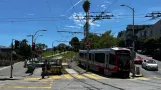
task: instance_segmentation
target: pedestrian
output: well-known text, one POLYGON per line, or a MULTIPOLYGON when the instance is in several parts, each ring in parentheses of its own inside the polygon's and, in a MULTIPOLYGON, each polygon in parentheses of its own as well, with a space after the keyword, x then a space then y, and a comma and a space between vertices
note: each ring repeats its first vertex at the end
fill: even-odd
POLYGON ((51 67, 49 61, 46 68, 47 70, 47 75, 49 79, 50 69, 51 67))
POLYGON ((45 76, 45 63, 43 63, 42 66, 42 73, 41 74, 43 80, 45 76))

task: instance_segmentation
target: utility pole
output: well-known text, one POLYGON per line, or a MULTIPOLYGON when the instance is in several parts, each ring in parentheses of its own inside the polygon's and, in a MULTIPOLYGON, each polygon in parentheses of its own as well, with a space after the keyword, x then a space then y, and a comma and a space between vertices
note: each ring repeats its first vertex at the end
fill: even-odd
MULTIPOLYGON (((84 31, 86 32, 85 34, 86 38, 85 36, 85 42, 88 43, 89 43, 89 37, 88 39, 89 31, 89 13, 90 5, 90 1, 89 0, 85 0, 83 4, 83 8, 86 14, 86 22, 84 28, 85 26, 84 30, 85 29, 84 31)), ((89 55, 89 47, 87 47, 87 58, 86 67, 86 71, 88 71, 88 67, 89 55)))
POLYGON ((133 25, 133 40, 132 47, 133 45, 132 52, 132 76, 134 79, 135 75, 135 69, 134 60, 135 56, 134 58, 135 54, 135 41, 134 36, 135 38, 134 25, 134 8, 131 7, 127 5, 123 4, 120 6, 125 6, 131 9, 132 10, 133 20, 132 19, 133 25))

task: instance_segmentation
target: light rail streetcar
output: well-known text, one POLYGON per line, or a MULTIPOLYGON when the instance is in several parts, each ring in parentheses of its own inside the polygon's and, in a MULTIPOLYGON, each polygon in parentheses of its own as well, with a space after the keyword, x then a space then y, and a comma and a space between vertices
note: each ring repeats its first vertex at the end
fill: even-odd
POLYGON ((86 67, 87 65, 89 69, 92 70, 99 72, 103 74, 111 76, 112 75, 117 75, 123 77, 129 77, 130 71, 130 60, 131 54, 129 49, 116 47, 114 48, 97 49, 90 50, 89 52, 89 56, 88 65, 86 64, 87 62, 87 50, 79 50, 79 62, 82 66, 86 67))

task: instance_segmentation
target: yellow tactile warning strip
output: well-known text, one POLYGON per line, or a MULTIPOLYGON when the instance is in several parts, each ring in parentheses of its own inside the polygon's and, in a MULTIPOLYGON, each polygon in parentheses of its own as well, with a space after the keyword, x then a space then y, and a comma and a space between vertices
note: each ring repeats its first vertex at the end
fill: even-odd
POLYGON ((152 77, 156 79, 161 79, 161 78, 154 76, 152 77))
POLYGON ((58 75, 54 76, 51 77, 54 79, 61 79, 62 77, 58 75))
POLYGON ((101 79, 107 79, 109 78, 105 78, 105 77, 94 74, 90 74, 93 76, 95 76, 101 79))
POLYGON ((63 76, 68 79, 73 79, 73 77, 71 75, 67 74, 63 76))
POLYGON ((86 78, 81 75, 77 74, 73 74, 73 76, 79 79, 88 79, 86 78))
POLYGON ((149 78, 141 77, 137 78, 140 80, 149 80, 149 78))
POLYGON ((85 75, 87 77, 95 79, 101 79, 98 77, 94 76, 90 74, 82 74, 85 75))
POLYGON ((50 86, 0 86, 0 88, 46 88, 50 89, 52 87, 50 86))
MULTIPOLYGON (((43 86, 31 86, 34 85, 30 82, 32 84, 28 86, 22 86, 24 85, 20 86, 14 86, 8 85, 10 86, 4 85, 0 85, 0 88, 25 88, 36 89, 40 89, 40 88, 44 89, 48 89, 52 88, 53 80, 52 78, 40 79, 42 78, 25 78, 24 81, 26 82, 31 81, 38 81, 42 83, 45 83, 45 81, 51 81, 47 83, 49 84, 46 86, 47 85, 43 86)), ((19 81, 20 83, 22 82, 20 81, 19 81)), ((36 83, 38 82, 33 82, 36 83)))

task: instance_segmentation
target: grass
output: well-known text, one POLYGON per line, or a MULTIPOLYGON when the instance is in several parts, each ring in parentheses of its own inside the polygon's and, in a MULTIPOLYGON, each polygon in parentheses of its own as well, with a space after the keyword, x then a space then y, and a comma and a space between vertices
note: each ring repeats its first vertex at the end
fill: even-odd
POLYGON ((62 60, 62 62, 66 62, 66 59, 74 56, 78 53, 75 52, 70 52, 66 53, 61 55, 59 55, 63 57, 62 60))
MULTIPOLYGON (((52 51, 44 51, 43 54, 44 57, 52 55, 52 51)), ((53 54, 55 54, 54 51, 53 54)), ((57 50, 56 53, 58 52, 57 50)))
MULTIPOLYGON (((46 59, 51 59, 57 57, 62 56, 62 62, 66 62, 66 59, 69 58, 70 58, 76 55, 78 53, 74 52, 69 52, 67 53, 58 55, 51 57, 53 56, 49 57, 46 57, 46 59)), ((48 54, 48 56, 49 56, 49 55, 48 54)))

